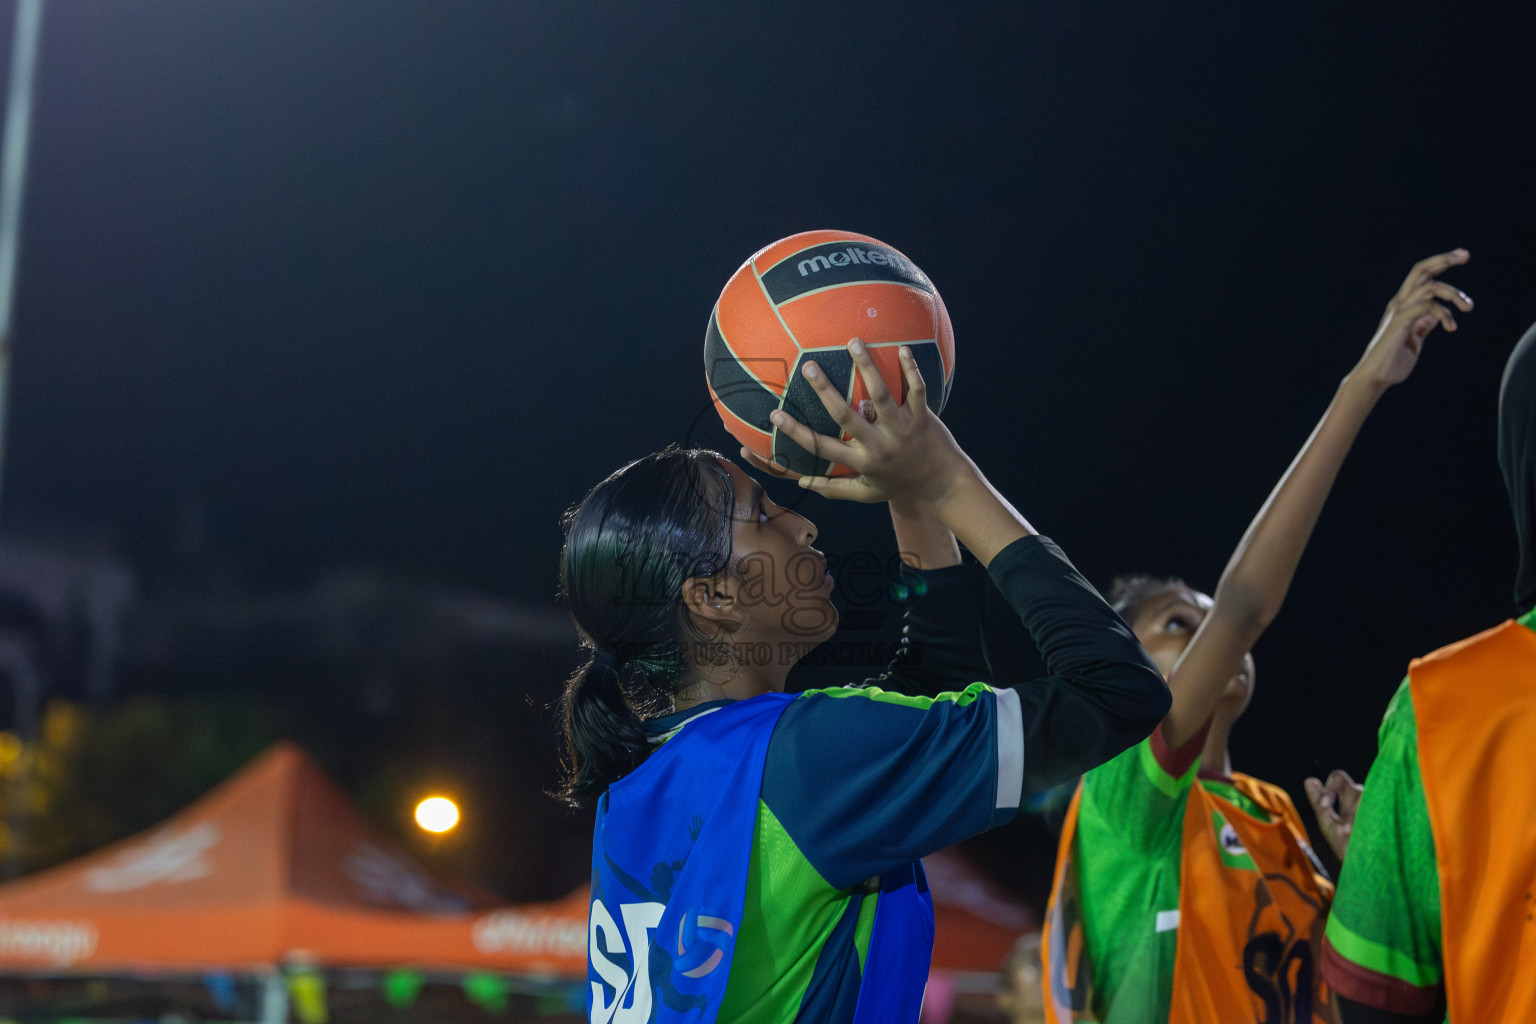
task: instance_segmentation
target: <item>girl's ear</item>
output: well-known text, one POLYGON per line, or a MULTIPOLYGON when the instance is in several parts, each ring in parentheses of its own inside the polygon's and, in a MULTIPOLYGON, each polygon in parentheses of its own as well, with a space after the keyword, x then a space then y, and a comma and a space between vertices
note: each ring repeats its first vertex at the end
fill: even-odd
POLYGON ((734 632, 746 623, 746 611, 736 598, 740 583, 727 573, 709 577, 691 577, 683 582, 682 595, 684 608, 695 624, 705 627, 707 632, 734 632))

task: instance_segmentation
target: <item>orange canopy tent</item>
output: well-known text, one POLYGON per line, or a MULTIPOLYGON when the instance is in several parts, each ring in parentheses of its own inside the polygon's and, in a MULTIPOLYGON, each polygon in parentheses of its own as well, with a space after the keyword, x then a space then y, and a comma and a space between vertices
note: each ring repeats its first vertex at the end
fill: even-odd
MULTIPOLYGON (((0 887, 0 973, 124 974, 211 970, 268 972, 285 963, 332 967, 488 971, 585 980, 589 892, 585 885, 555 903, 509 906, 468 888, 442 883, 363 817, 305 753, 287 743, 275 745, 238 774, 156 828, 59 867, 0 887)), ((1033 927, 1032 916, 947 850, 926 860, 936 906, 935 971, 996 972, 1016 937, 1033 927)))
POLYGON ((503 906, 467 888, 443 884, 364 818, 306 754, 290 744, 278 744, 228 781, 156 828, 59 867, 0 887, 0 971, 104 973, 209 969, 268 971, 287 961, 334 967, 461 969, 585 978, 587 899, 584 889, 550 905, 503 906))

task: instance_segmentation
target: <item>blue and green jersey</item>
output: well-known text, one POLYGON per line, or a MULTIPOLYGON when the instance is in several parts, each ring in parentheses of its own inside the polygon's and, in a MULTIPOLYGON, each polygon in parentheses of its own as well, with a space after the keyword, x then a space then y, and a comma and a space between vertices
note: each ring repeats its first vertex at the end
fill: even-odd
MULTIPOLYGON (((1129 630, 1049 540, 1026 537, 999 554, 988 571, 1019 615, 1045 658, 1049 676, 1011 686, 990 687, 977 639, 985 579, 971 565, 925 573, 926 595, 908 611, 906 650, 874 685, 806 691, 783 708, 768 746, 747 876, 745 908, 718 1020, 760 1024, 798 1021, 851 1022, 879 899, 872 881, 943 847, 1008 821, 1016 813, 1022 793, 1071 778, 1143 738, 1167 711, 1168 696, 1160 676, 1129 630)), ((657 744, 728 702, 713 702, 647 723, 657 744)))

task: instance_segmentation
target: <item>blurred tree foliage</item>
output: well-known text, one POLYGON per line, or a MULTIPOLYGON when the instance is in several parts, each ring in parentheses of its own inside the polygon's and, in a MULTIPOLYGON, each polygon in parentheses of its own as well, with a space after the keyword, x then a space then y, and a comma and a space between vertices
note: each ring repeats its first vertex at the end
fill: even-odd
POLYGON ((138 696, 106 709, 58 699, 48 703, 37 742, 26 745, 12 733, 0 733, 0 807, 7 825, 0 833, 0 855, 18 845, 19 860, 27 872, 51 866, 154 825, 220 783, 286 731, 280 715, 268 704, 230 700, 138 696), (21 814, 11 814, 19 800, 21 814))

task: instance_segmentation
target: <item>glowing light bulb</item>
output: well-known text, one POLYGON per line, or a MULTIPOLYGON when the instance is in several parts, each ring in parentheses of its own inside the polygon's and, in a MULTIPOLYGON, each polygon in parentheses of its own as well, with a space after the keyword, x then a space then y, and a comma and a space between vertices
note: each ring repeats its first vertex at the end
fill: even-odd
POLYGON ((431 797, 420 802, 415 809, 415 820, 420 827, 427 831, 437 833, 445 832, 455 827, 459 820, 459 810, 451 800, 441 797, 431 797))

